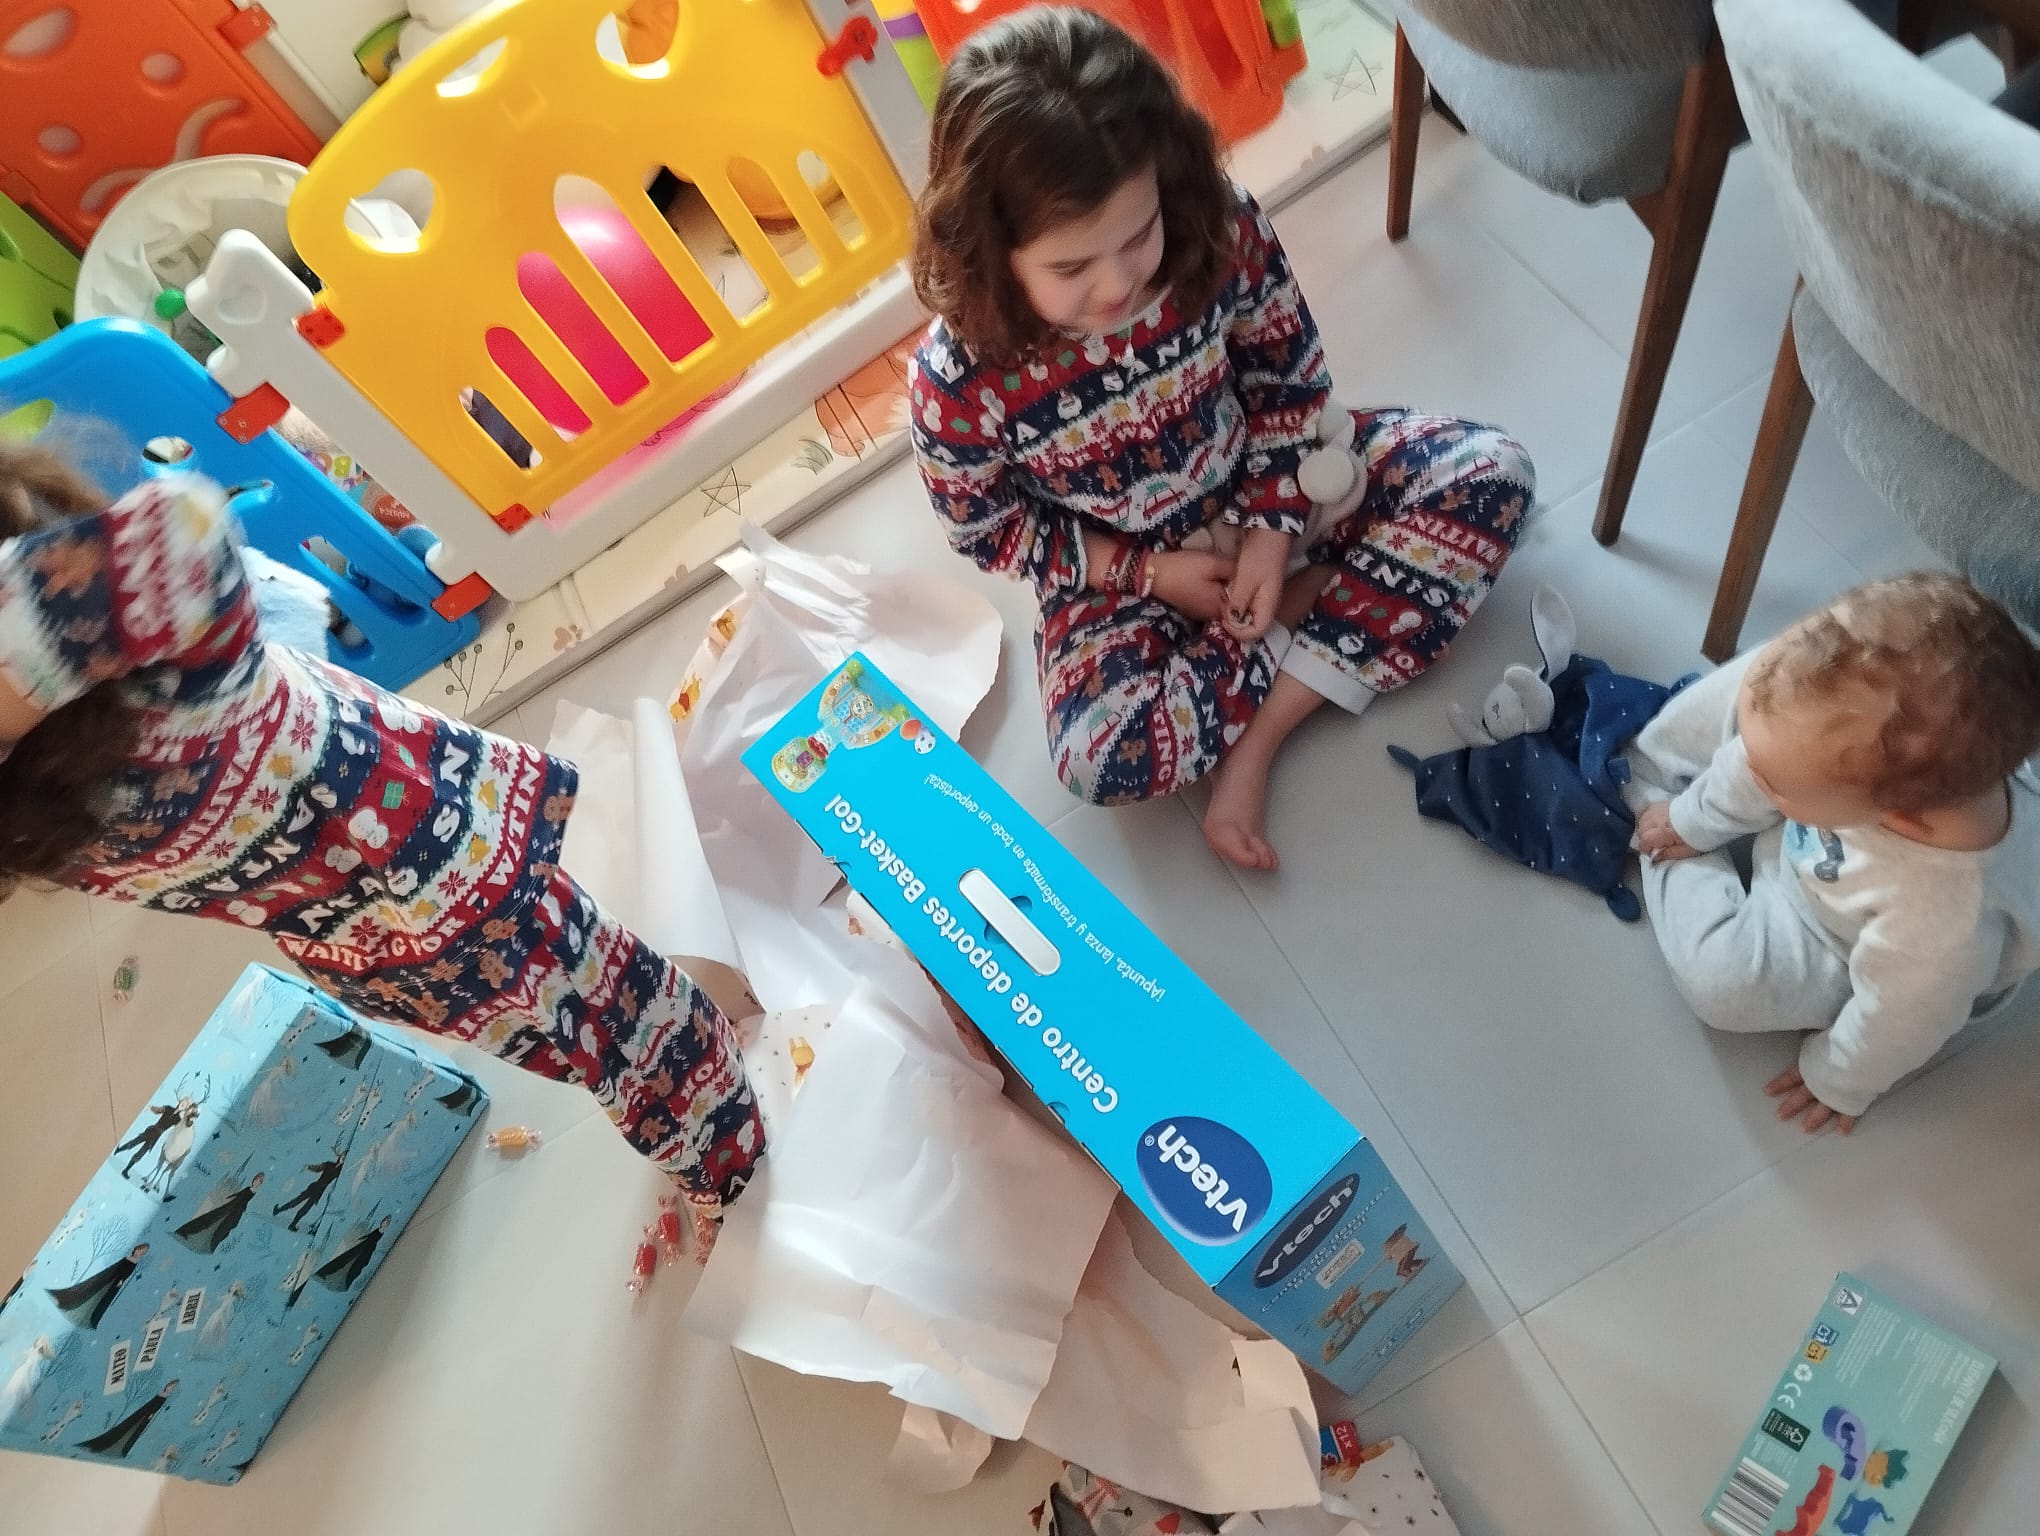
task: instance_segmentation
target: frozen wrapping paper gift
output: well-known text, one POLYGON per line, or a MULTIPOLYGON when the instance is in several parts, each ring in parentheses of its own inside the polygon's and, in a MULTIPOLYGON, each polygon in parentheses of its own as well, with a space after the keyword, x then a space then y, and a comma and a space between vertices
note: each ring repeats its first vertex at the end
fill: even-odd
POLYGON ((0 1448, 122 1464, 221 1484, 237 1481, 406 1223, 477 1120, 487 1096, 473 1078, 394 1031, 367 1023, 307 984, 262 966, 249 966, 0 1306, 0 1448))

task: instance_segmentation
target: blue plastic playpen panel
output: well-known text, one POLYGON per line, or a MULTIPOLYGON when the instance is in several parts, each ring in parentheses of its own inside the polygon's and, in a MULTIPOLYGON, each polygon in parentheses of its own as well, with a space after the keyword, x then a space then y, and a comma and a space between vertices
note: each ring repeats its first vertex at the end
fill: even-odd
POLYGON ((384 687, 401 688, 476 639, 481 621, 472 613, 448 622, 429 606, 445 590, 419 557, 272 430, 245 444, 235 441, 216 421, 233 401, 174 341, 148 326, 122 319, 97 319, 78 323, 0 364, 0 417, 47 401, 52 423, 78 427, 63 443, 93 478, 112 492, 154 470, 142 451, 153 438, 181 439, 192 451, 176 467, 195 470, 238 492, 232 502, 251 547, 321 582, 363 643, 344 643, 338 634, 328 635, 328 659, 384 687), (318 538, 347 564, 348 575, 338 574, 306 546, 318 538))

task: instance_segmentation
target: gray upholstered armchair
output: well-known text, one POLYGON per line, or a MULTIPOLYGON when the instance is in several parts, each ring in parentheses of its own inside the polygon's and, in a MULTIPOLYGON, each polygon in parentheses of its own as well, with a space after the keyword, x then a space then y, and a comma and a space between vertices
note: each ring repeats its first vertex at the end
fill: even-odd
POLYGON ((2034 82, 2014 85, 2000 109, 1963 93, 1881 34, 1844 0, 1719 0, 1718 21, 1744 115, 1778 203, 1803 282, 1788 320, 1703 650, 1717 661, 1733 652, 1813 405, 1826 411, 1850 460, 1929 545, 2032 626, 2040 627, 2040 132, 2015 118, 2034 82))
POLYGON ((1425 79, 1474 136, 1502 162, 1545 188, 1584 203, 1625 198, 1652 233, 1653 249, 1594 528, 1603 544, 1616 539, 1665 382, 1729 152, 1741 132, 1733 94, 1713 26, 1709 0, 1399 0, 1387 231, 1395 241, 1407 234, 1425 79))

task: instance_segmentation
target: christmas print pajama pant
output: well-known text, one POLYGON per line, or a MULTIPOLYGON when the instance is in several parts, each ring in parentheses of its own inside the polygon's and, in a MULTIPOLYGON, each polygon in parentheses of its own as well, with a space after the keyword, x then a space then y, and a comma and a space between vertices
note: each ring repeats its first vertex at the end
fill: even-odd
POLYGON ((556 863, 530 863, 510 895, 448 938, 430 958, 350 957, 340 964, 282 945, 323 988, 362 1013, 468 1042, 525 1070, 588 1088, 634 1148, 673 1176, 697 1206, 712 1215, 742 1190, 764 1148, 764 1132, 729 1021, 692 979, 611 917, 556 863))
POLYGON ((1512 549, 1534 500, 1534 470, 1522 446, 1490 426, 1390 409, 1356 412, 1356 449, 1367 465, 1368 491, 1355 514, 1318 535, 1305 552, 1312 563, 1333 570, 1317 602, 1280 651, 1280 636, 1242 645, 1216 623, 1199 624, 1158 600, 1089 591, 1054 596, 1044 604, 1036 643, 1051 757, 1063 781, 1081 798, 1099 804, 1125 803, 1177 793, 1207 774, 1239 737, 1280 671, 1287 671, 1332 702, 1357 712, 1375 695, 1399 689, 1438 661, 1482 600, 1512 549))

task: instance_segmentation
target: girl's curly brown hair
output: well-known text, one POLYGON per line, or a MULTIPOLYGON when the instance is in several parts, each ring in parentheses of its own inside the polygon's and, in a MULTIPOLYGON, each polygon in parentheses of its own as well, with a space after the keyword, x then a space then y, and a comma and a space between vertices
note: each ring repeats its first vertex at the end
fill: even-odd
POLYGON ((1055 224, 1094 211, 1130 178, 1152 166, 1157 177, 1165 239, 1161 276, 1186 314, 1199 314, 1219 295, 1234 251, 1235 201, 1210 126, 1183 98, 1160 63, 1126 32, 1090 12, 1035 6, 976 33, 955 52, 942 78, 931 127, 928 180, 918 204, 912 271, 917 296, 975 356, 1013 358, 1047 338, 1049 329, 1030 307, 1011 268, 1010 255, 1055 224))
MULTIPOLYGON (((109 681, 48 715, 0 761, 0 898, 22 879, 60 880, 77 867, 79 853, 99 836, 105 821, 111 787, 132 759, 140 732, 139 714, 117 684, 109 681)), ((0 442, 0 541, 99 511, 106 501, 96 488, 54 451, 0 442)))

